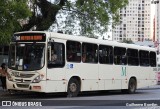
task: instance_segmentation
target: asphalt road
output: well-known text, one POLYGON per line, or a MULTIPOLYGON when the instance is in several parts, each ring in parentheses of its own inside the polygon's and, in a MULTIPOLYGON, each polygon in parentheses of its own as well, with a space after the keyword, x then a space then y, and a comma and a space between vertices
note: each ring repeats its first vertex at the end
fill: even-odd
POLYGON ((11 102, 11 107, 6 106, 0 107, 0 108, 5 109, 11 108, 12 109, 18 109, 16 108, 25 109, 29 109, 27 108, 36 109, 90 109, 106 109, 106 108, 110 109, 114 108, 115 109, 138 109, 160 109, 160 85, 155 86, 139 89, 137 90, 135 94, 123 94, 119 91, 113 91, 107 92, 109 91, 97 92, 89 92, 82 93, 77 97, 69 98, 71 97, 66 97, 65 93, 47 94, 41 94, 24 92, 20 92, 17 94, 12 94, 12 95, 7 92, 5 92, 0 89, 0 98, 1 102, 0 105, 2 105, 2 101, 4 106, 6 102, 3 101, 11 102))

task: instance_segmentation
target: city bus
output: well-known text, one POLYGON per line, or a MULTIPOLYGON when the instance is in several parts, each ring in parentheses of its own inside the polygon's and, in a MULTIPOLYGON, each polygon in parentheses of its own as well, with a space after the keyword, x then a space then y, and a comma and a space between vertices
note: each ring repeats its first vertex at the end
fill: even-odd
POLYGON ((73 97, 77 96, 80 92, 89 91, 117 90, 122 90, 122 92, 131 93, 129 94, 135 93, 136 89, 149 86, 156 84, 156 74, 157 70, 156 53, 156 49, 148 47, 140 46, 132 44, 128 44, 112 41, 102 40, 81 36, 65 35, 67 34, 49 32, 33 31, 29 31, 25 32, 19 32, 14 34, 9 48, 9 52, 7 84, 7 89, 17 91, 27 91, 49 93, 65 92, 69 96, 73 97))

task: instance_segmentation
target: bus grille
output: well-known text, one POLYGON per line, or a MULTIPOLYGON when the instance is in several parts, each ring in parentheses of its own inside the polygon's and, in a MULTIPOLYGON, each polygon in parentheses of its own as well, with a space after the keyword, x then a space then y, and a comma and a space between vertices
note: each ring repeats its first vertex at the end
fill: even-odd
POLYGON ((20 82, 23 83, 28 82, 28 83, 32 81, 30 80, 19 79, 15 79, 16 82, 20 82))
POLYGON ((17 84, 16 83, 17 87, 22 88, 29 88, 29 84, 17 84))
POLYGON ((15 77, 28 78, 30 78, 34 76, 36 74, 26 74, 20 73, 20 75, 15 75, 15 77))

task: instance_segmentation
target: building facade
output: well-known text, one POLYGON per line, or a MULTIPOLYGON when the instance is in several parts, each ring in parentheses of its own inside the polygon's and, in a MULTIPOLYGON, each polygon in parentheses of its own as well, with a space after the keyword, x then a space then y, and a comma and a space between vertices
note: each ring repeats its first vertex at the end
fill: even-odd
POLYGON ((154 26, 155 30, 155 42, 156 40, 158 44, 160 41, 160 5, 159 0, 152 0, 152 4, 156 5, 155 6, 155 28, 154 26))
POLYGON ((120 17, 120 22, 114 29, 113 27, 112 34, 112 39, 116 41, 131 40, 134 42, 139 41, 143 41, 145 39, 151 39, 152 37, 153 32, 151 32, 151 29, 153 30, 153 26, 151 27, 151 15, 150 17, 151 11, 151 0, 128 0, 129 2, 127 6, 119 11, 120 17))

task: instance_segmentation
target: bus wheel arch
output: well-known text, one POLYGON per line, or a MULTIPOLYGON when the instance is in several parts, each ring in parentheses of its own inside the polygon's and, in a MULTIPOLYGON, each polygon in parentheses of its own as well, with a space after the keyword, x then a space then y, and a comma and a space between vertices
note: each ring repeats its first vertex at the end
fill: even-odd
POLYGON ((128 93, 131 94, 135 93, 135 92, 137 88, 137 81, 136 77, 131 77, 129 81, 128 88, 128 93))
POLYGON ((67 96, 70 97, 76 97, 79 93, 81 89, 81 81, 80 77, 76 76, 72 76, 74 77, 71 77, 68 83, 67 90, 67 96))

